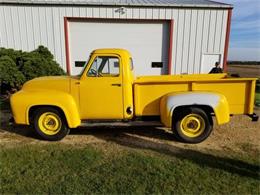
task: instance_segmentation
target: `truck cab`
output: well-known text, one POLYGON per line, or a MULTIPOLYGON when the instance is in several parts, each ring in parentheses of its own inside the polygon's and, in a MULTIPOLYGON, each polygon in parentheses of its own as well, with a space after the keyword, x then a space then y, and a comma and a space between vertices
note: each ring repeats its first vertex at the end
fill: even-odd
POLYGON ((71 83, 71 90, 73 93, 73 97, 78 100, 77 102, 81 119, 86 119, 90 120, 99 119, 99 120, 106 119, 131 119, 133 116, 133 93, 132 86, 134 81, 133 70, 133 65, 131 55, 126 50, 118 49, 100 49, 92 52, 89 60, 81 75, 77 79, 73 79, 71 83))

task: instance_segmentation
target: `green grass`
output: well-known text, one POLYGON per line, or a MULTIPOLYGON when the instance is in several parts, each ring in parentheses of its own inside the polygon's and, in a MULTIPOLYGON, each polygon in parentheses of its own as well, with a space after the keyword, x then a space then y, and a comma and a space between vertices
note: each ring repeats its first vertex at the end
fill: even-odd
POLYGON ((34 145, 5 149, 1 150, 0 180, 1 178, 0 194, 12 193, 27 194, 27 193, 40 194, 44 193, 61 194, 80 194, 84 193, 105 194, 168 194, 172 193, 177 194, 240 194, 259 194, 259 174, 258 157, 251 159, 245 158, 242 160, 219 157, 211 154, 206 154, 196 151, 178 148, 176 146, 176 151, 164 151, 136 150, 134 149, 117 152, 111 156, 101 150, 88 146, 81 148, 54 144, 56 145, 34 145))

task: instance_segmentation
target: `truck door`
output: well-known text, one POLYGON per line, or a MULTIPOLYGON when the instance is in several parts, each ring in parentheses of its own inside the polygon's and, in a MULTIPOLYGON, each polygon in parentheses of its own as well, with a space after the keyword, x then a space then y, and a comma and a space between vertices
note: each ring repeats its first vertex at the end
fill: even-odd
POLYGON ((122 81, 122 68, 119 56, 113 55, 96 55, 91 59, 94 59, 90 65, 89 64, 87 70, 82 77, 80 83, 80 110, 82 119, 123 119, 123 99, 122 94, 123 90, 122 81))

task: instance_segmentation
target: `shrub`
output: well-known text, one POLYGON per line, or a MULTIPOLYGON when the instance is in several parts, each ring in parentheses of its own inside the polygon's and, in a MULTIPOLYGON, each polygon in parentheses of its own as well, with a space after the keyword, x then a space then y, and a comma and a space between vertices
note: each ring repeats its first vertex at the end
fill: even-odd
POLYGON ((25 78, 23 74, 19 71, 16 65, 10 56, 3 56, 1 57, 0 58, 0 70, 1 88, 1 93, 3 93, 6 91, 10 91, 10 89, 14 88, 18 88, 25 82, 25 78))
POLYGON ((59 75, 64 75, 65 73, 58 63, 54 60, 54 56, 51 53, 47 48, 43 46, 39 46, 36 50, 30 52, 26 52, 10 49, 0 48, 0 63, 1 71, 0 75, 1 85, 1 93, 5 93, 8 91, 12 91, 13 88, 18 89, 24 82, 32 79, 36 77, 44 76, 59 75))
POLYGON ((17 50, 11 49, 0 48, 0 57, 5 56, 9 56, 14 62, 21 57, 23 52, 21 50, 17 50))
POLYGON ((57 62, 53 60, 53 55, 47 50, 46 49, 48 48, 43 48, 43 49, 39 47, 38 49, 33 51, 29 53, 25 53, 22 58, 22 62, 20 62, 20 70, 24 75, 27 81, 28 80, 33 79, 33 78, 41 76, 58 75, 63 75, 65 74, 63 70, 62 70, 57 62))
POLYGON ((52 60, 54 59, 54 57, 50 51, 48 50, 49 49, 43 46, 39 46, 37 49, 32 52, 32 53, 37 54, 39 54, 43 57, 47 59, 52 60))

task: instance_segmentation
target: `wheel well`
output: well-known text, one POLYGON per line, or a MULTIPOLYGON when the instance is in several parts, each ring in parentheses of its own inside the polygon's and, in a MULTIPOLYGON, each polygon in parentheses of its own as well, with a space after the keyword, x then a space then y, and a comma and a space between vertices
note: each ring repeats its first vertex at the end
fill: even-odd
POLYGON ((29 123, 32 124, 33 124, 33 120, 35 115, 35 111, 40 108, 51 108, 55 109, 59 112, 66 122, 67 123, 66 117, 63 111, 60 107, 56 106, 44 105, 39 105, 35 106, 32 106, 29 110, 29 123))
POLYGON ((205 113, 210 115, 215 113, 214 112, 214 111, 212 107, 208 105, 187 105, 183 106, 179 106, 175 108, 172 114, 172 118, 175 118, 179 111, 181 111, 183 109, 192 107, 194 108, 198 108, 202 109, 205 113))

